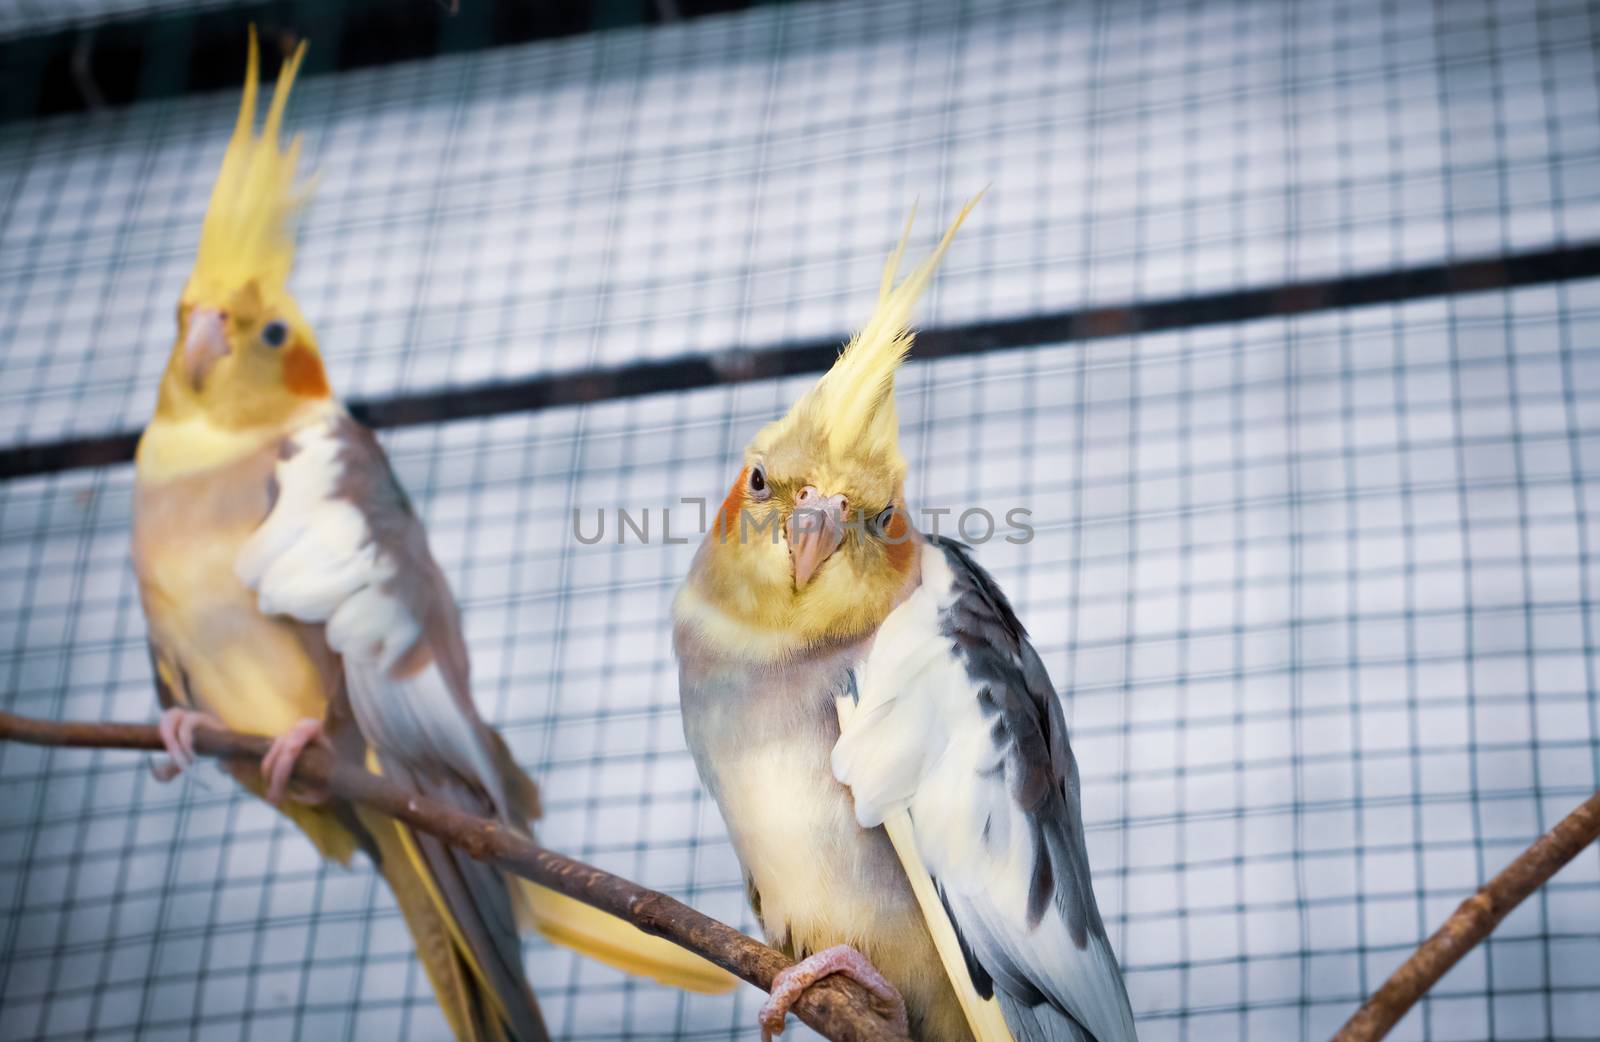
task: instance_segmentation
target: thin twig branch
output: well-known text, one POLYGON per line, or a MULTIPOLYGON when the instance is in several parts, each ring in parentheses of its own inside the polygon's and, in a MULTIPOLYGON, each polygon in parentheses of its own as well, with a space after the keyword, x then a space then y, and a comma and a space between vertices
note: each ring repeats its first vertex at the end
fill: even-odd
POLYGON ((1332 1042, 1375 1042, 1383 1037, 1444 974, 1489 934, 1522 901, 1549 880, 1560 869, 1600 836, 1600 791, 1596 792, 1468 899, 1407 960, 1336 1034, 1332 1042))
MULTIPOLYGON (((491 821, 463 814, 427 797, 415 795, 356 765, 341 761, 320 748, 310 747, 298 758, 292 775, 297 781, 378 810, 464 850, 468 854, 612 914, 703 957, 769 992, 775 975, 793 962, 785 955, 668 896, 538 846, 526 835, 491 821)), ((835 974, 805 991, 793 1008, 799 1018, 835 1042, 904 1042, 873 1009, 868 992, 854 982, 835 974)), ((162 743, 154 725, 46 721, 0 712, 0 739, 47 746, 162 750, 162 743)), ((259 763, 270 743, 265 738, 202 728, 196 732, 196 749, 206 755, 259 763)))

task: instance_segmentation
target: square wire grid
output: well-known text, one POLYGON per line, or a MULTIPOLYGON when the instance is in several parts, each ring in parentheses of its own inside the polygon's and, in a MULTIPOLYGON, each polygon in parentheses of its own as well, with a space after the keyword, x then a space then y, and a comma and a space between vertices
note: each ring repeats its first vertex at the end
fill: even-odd
MULTIPOLYGON (((1600 222, 1593 10, 1573 4, 1354 5, 1340 6, 809 5, 307 81, 296 114, 325 173, 296 284, 346 393, 371 394, 839 332, 862 317, 910 197, 925 199, 920 247, 970 187, 995 180, 923 308, 926 326, 1524 249, 1593 237, 1600 222)), ((1591 501, 1600 472, 1600 282, 1585 281, 910 365, 899 392, 913 506, 1033 511, 1033 541, 981 545, 1062 689, 1081 766, 1096 886, 1146 1039, 1323 1038, 1459 900, 1600 782, 1591 501)), ((742 444, 806 385, 797 379, 407 430, 384 436, 465 610, 479 703, 545 787, 543 840, 750 927, 734 858, 683 749, 665 618, 692 549, 660 542, 660 510, 722 494, 742 444), (573 509, 653 513, 652 545, 577 542, 573 509)), ((303 838, 222 779, 162 788, 128 755, 0 746, 0 1039, 442 1038, 444 1029, 392 901, 370 872, 321 866, 303 838)), ((215 96, 0 131, 0 397, 15 442, 142 423, 234 98, 215 96)), ((58 718, 147 719, 155 708, 126 548, 131 470, 118 466, 0 484, 0 691, 9 710, 58 718)), ((1395 1034, 1402 1039, 1593 1038, 1600 1011, 1600 856, 1589 851, 1509 920, 1395 1034)), ((570 1039, 751 1037, 755 1001, 682 997, 529 942, 529 968, 554 1031, 570 1039)))
MULTIPOLYGON (((1459 900, 1595 786, 1600 714, 1594 695, 1594 522, 1600 356, 1576 347, 1600 337, 1600 281, 910 366, 900 391, 914 505, 1033 511, 1031 543, 984 542, 978 553, 1012 595, 1066 697, 1101 905, 1125 967, 1144 1038, 1322 1038, 1459 900)), ((736 864, 681 743, 668 638, 667 605, 693 547, 577 542, 571 511, 680 508, 679 497, 720 493, 742 443, 804 385, 794 380, 407 431, 386 438, 465 608, 480 700, 548 796, 542 839, 749 926, 736 864)), ((5 747, 0 762, 0 892, 7 902, 1 1038, 439 1036, 441 1026, 391 900, 365 873, 321 866, 294 831, 228 785, 158 787, 128 755, 5 747)), ((53 718, 140 718, 151 706, 142 628, 125 562, 129 472, 121 468, 9 483, 0 502, 5 665, 12 709, 53 718)), ((1514 915, 1403 1026, 1398 1038, 1588 1037, 1600 1006, 1600 857, 1589 851, 1514 915)), ((554 1028, 567 1038, 747 1036, 755 1002, 678 997, 532 943, 529 963, 554 1028)))
MULTIPOLYGON (((304 228, 295 287, 332 355, 334 385, 353 398, 842 334, 862 314, 913 199, 933 224, 986 184, 994 185, 923 320, 933 325, 1235 289, 1530 249, 1600 237, 1600 108, 1595 50, 1600 14, 1578 0, 1414 3, 1063 4, 1034 0, 977 4, 893 1, 781 5, 664 28, 629 30, 307 79, 290 114, 321 180, 304 228)), ((209 191, 239 100, 233 90, 0 129, 0 444, 136 427, 146 420, 209 191)))
POLYGON ((221 8, 243 3, 247 0, 8 0, 0 9, 0 39, 28 36, 70 29, 89 30, 102 23, 142 16, 157 16, 207 8, 221 8))

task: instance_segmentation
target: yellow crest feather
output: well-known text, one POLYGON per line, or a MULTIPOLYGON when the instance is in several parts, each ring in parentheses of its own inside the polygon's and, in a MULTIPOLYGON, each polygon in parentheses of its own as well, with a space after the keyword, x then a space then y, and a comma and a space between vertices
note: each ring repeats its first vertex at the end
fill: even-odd
POLYGON ((887 259, 874 312, 866 324, 852 337, 831 368, 793 408, 786 420, 797 421, 804 417, 825 433, 828 451, 835 456, 873 456, 886 462, 901 476, 905 466, 898 449, 898 421, 893 394, 895 373, 914 341, 909 326, 911 310, 925 289, 962 223, 985 193, 980 191, 960 211, 933 252, 897 285, 895 281, 917 211, 914 205, 898 244, 887 259))
POLYGON ((206 213, 194 270, 186 293, 227 294, 253 279, 265 295, 276 298, 284 290, 294 259, 293 219, 308 192, 296 190, 294 182, 301 141, 297 134, 284 151, 279 148, 280 131, 289 94, 306 51, 304 40, 282 67, 264 126, 258 136, 254 130, 260 61, 254 26, 250 30, 246 81, 239 113, 206 213))

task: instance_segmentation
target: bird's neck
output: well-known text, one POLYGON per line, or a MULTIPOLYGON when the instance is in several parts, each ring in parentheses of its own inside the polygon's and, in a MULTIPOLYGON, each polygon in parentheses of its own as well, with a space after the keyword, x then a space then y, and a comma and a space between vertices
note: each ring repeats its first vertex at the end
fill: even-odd
POLYGON ((136 454, 136 474, 141 483, 159 483, 228 465, 249 456, 307 423, 340 408, 333 399, 312 402, 282 423, 246 426, 233 426, 216 423, 203 409, 159 410, 140 438, 136 454))
MULTIPOLYGON (((858 588, 831 596, 792 597, 792 589, 747 588, 736 568, 732 573, 711 567, 704 560, 698 561, 673 602, 675 627, 682 638, 692 639, 717 655, 755 663, 773 664, 831 654, 839 648, 871 637, 887 617, 920 583, 920 569, 911 568, 895 581, 892 588, 871 594, 858 588)), ((701 553, 715 553, 717 548, 709 545, 701 553)))

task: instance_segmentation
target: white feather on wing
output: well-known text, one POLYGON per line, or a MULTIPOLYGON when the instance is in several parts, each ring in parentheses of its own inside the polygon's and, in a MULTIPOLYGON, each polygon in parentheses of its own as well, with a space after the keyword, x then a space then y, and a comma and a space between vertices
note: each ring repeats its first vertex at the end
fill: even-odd
POLYGON ((442 766, 483 789, 502 813, 509 810, 499 775, 491 761, 466 691, 466 676, 449 676, 448 669, 466 670, 464 655, 454 664, 446 646, 459 640, 459 632, 429 633, 429 627, 454 626, 455 614, 448 590, 426 550, 425 538, 379 451, 343 413, 300 429, 287 443, 285 456, 276 467, 277 498, 266 520, 240 551, 235 567, 240 580, 257 591, 261 610, 324 626, 328 645, 341 656, 352 711, 363 736, 384 755, 396 756, 412 768, 430 772, 442 766))
POLYGON ((1017 1040, 1129 1042, 1137 1036, 1121 975, 1094 906, 1077 806, 1076 777, 1056 696, 1014 616, 987 576, 950 544, 933 542, 922 549, 922 585, 884 622, 857 673, 858 704, 846 714, 833 755, 834 774, 851 789, 859 822, 868 828, 906 814, 918 857, 937 884, 953 925, 981 974, 945 958, 947 971, 983 990, 990 980, 1017 1040))

